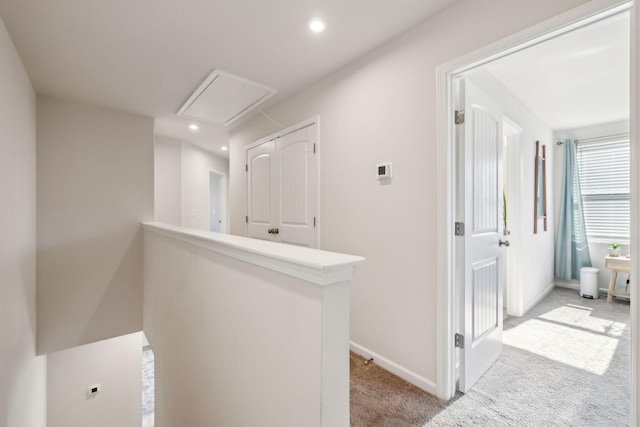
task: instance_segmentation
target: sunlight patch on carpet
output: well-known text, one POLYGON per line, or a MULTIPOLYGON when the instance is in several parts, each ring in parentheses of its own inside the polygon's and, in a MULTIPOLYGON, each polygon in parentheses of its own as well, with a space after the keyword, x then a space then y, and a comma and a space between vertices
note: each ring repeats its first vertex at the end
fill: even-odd
POLYGON ((503 340, 504 344, 515 347, 564 364, 602 376, 608 369, 618 344, 618 339, 614 337, 592 332, 574 327, 561 325, 562 321, 556 319, 552 322, 543 320, 531 319, 509 330, 504 331, 503 340))
POLYGON ((581 329, 586 329, 595 332, 603 333, 613 337, 617 337, 621 336, 626 326, 624 322, 616 322, 610 319, 601 318, 595 317, 592 313, 592 309, 575 305, 567 304, 567 305, 559 307, 537 317, 581 329))

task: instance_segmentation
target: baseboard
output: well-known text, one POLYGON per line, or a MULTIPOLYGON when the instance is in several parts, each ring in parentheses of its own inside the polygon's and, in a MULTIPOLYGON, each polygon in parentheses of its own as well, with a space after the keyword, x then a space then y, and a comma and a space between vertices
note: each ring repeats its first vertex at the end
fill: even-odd
MULTIPOLYGON (((556 280, 555 285, 557 287, 574 290, 578 292, 579 292, 579 282, 557 281, 556 280)), ((606 297, 608 294, 608 288, 599 288, 599 293, 600 297, 606 297)))
POLYGON ((374 352, 350 340, 350 350, 366 359, 373 358, 373 362, 377 365, 421 389, 431 394, 436 395, 437 391, 437 385, 434 381, 429 380, 410 370, 405 368, 390 360, 385 358, 374 352))
POLYGON ((551 283, 548 287, 544 289, 532 303, 527 307, 523 307, 524 309, 523 316, 532 308, 545 298, 554 288, 555 287, 555 283, 551 283))
POLYGON ((580 283, 571 281, 572 282, 566 281, 556 281, 555 284, 556 287, 564 288, 579 291, 579 284, 580 283))

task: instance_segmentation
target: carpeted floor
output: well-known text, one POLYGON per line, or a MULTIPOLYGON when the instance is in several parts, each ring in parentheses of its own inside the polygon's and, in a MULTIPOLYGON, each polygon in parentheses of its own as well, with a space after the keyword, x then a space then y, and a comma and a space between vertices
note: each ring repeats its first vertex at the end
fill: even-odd
POLYGON ((580 298, 577 291, 557 288, 523 318, 508 317, 504 322, 504 354, 467 394, 458 394, 450 402, 443 402, 381 369, 373 363, 365 365, 365 360, 355 355, 351 354, 351 427, 382 426, 387 427, 424 426, 628 426, 630 413, 630 355, 629 302, 618 298, 608 305, 605 298, 594 300, 580 298))
POLYGON ((150 347, 147 346, 143 348, 143 356, 142 360, 143 364, 142 381, 142 427, 154 427, 155 391, 154 354, 150 347))

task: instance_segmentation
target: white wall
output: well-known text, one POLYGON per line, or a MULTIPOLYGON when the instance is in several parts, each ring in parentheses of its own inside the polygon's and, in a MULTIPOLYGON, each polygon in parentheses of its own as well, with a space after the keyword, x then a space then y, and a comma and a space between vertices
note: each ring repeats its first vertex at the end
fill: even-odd
POLYGON ((0 354, 0 424, 4 427, 40 427, 46 425, 46 357, 36 357, 36 144, 36 95, 3 22, 0 20, 0 117, 0 193, 2 197, 2 207, 0 211, 0 354))
POLYGON ((47 427, 83 427, 87 426, 98 427, 141 427, 142 389, 142 332, 132 334, 48 354, 47 379, 48 410, 47 427), (90 398, 87 393, 89 387, 100 383, 102 390, 90 398))
MULTIPOLYGON (((361 255, 368 259, 352 286, 351 337, 355 343, 388 359, 403 369, 425 388, 435 392, 437 339, 436 304, 437 287, 446 285, 436 280, 436 254, 443 249, 436 240, 436 160, 436 67, 486 45, 585 2, 581 0, 559 1, 464 0, 400 37, 270 109, 268 113, 279 122, 289 126, 319 113, 321 142, 321 237, 323 249, 361 255), (381 186, 375 178, 375 164, 392 160, 394 177, 391 185, 381 186)), ((244 146, 278 130, 261 116, 232 131, 230 152, 231 204, 231 232, 237 234, 244 234, 245 201, 244 146)))
POLYGON ((181 217, 182 213, 181 204, 182 179, 181 174, 181 144, 179 140, 175 140, 171 138, 156 136, 154 144, 154 205, 155 221, 177 225, 181 225, 181 217))
MULTIPOLYGON (((156 136, 155 149, 155 221, 204 230, 209 230, 209 172, 213 170, 228 175, 229 167, 228 160, 187 142, 172 138, 156 136)), ((223 215, 226 220, 226 202, 223 215)))
POLYGON ((507 292, 516 297, 515 307, 508 306, 508 315, 522 316, 553 288, 554 282, 554 199, 553 195, 554 185, 554 148, 555 144, 552 129, 487 71, 479 70, 468 77, 472 81, 501 106, 503 114, 523 129, 512 146, 515 163, 514 168, 515 172, 511 183, 515 188, 516 199, 507 200, 507 216, 511 235, 507 237, 511 244, 505 251, 508 255, 508 260, 514 264, 515 272, 507 286, 507 292), (545 233, 542 219, 538 221, 538 234, 533 233, 533 213, 535 181, 535 141, 540 141, 541 146, 546 144, 547 166, 547 230, 545 233))
MULTIPOLYGON (((579 139, 601 137, 629 132, 629 121, 624 121, 597 125, 584 128, 558 131, 555 136, 556 140, 563 141, 568 138, 579 139)), ((590 239, 588 243, 592 266, 600 269, 598 277, 598 288, 608 290, 610 277, 610 271, 605 268, 605 257, 608 253, 609 246, 614 239, 602 241, 598 240, 590 239)), ((553 145, 558 159, 555 166, 555 173, 558 178, 555 183, 556 206, 558 207, 555 211, 555 217, 558 218, 559 214, 560 198, 562 182, 564 158, 564 146, 553 145)), ((626 285, 627 274, 619 274, 616 283, 617 290, 623 290, 626 285)), ((630 251, 630 244, 620 244, 621 255, 628 255, 630 251)), ((579 280, 572 280, 568 285, 572 285, 578 287, 579 280)))
POLYGON ((38 352, 42 354, 142 330, 142 237, 140 223, 153 218, 153 121, 149 118, 40 97, 37 106, 37 249, 38 352))

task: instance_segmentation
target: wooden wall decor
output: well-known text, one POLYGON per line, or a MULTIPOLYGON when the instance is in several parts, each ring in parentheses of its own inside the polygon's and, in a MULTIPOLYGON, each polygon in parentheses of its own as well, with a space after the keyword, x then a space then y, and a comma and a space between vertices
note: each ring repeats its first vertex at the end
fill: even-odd
POLYGON ((547 231, 547 205, 546 182, 546 146, 542 144, 542 153, 540 156, 540 142, 536 140, 535 171, 534 204, 534 234, 537 234, 538 228, 538 223, 539 219, 543 219, 544 231, 547 231))

